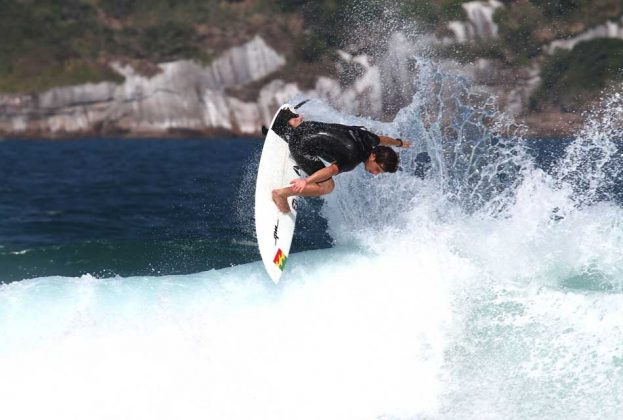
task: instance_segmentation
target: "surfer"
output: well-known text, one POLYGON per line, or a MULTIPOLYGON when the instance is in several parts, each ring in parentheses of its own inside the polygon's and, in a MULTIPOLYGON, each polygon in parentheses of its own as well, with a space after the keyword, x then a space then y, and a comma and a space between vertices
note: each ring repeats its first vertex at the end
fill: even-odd
POLYGON ((291 155, 299 167, 310 176, 290 181, 291 186, 273 190, 272 198, 279 210, 285 213, 291 211, 286 198, 293 196, 317 197, 331 193, 335 186, 332 177, 340 173, 351 171, 360 164, 364 164, 366 171, 374 175, 386 172, 395 173, 398 166, 398 154, 390 146, 409 148, 411 143, 402 139, 376 135, 363 127, 308 121, 304 122, 302 116, 286 109, 278 116, 272 128, 282 133, 288 142, 291 155))

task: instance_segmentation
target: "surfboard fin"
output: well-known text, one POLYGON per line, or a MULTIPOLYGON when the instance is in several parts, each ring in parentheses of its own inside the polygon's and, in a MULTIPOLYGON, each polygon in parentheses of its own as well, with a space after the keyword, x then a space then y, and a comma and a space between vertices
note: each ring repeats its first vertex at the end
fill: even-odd
POLYGON ((294 106, 294 108, 295 110, 301 107, 308 102, 309 102, 310 99, 307 99, 294 106))

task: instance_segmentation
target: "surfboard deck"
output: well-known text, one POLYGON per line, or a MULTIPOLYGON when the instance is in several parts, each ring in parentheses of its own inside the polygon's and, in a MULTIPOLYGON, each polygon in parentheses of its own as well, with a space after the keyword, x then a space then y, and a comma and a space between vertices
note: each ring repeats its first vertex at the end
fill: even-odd
POLYGON ((279 211, 272 199, 272 191, 277 188, 281 188, 289 186, 290 181, 299 177, 295 169, 296 164, 290 154, 288 144, 285 139, 276 133, 273 128, 276 118, 283 109, 295 109, 290 104, 283 104, 274 116, 266 136, 260 160, 256 183, 255 210, 256 235, 260 253, 267 272, 274 283, 278 283, 285 269, 295 228, 297 209, 296 197, 289 197, 288 202, 291 210, 288 214, 279 211))

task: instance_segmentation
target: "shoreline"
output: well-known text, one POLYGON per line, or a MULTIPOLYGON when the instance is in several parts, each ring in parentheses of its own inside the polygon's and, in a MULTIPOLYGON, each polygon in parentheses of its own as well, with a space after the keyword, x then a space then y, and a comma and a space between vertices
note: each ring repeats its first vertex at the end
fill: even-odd
POLYGON ((192 140, 203 140, 207 141, 219 139, 240 139, 256 141, 261 141, 263 137, 261 133, 253 134, 243 134, 235 132, 221 131, 208 131, 204 132, 196 131, 188 131, 185 135, 184 133, 140 132, 124 133, 120 134, 89 132, 55 134, 38 132, 36 133, 0 133, 0 141, 42 141, 57 142, 87 140, 142 140, 146 141, 155 140, 175 140, 179 141, 192 140))
MULTIPOLYGON (((106 131, 90 130, 71 132, 47 132, 38 130, 17 132, 0 132, 0 140, 39 140, 60 141, 89 139, 109 139, 156 140, 215 139, 234 138, 255 140, 264 138, 259 130, 255 133, 243 133, 236 130, 216 129, 203 130, 185 129, 168 129, 161 131, 141 131, 119 130, 106 131)), ((565 113, 554 111, 539 112, 517 117, 517 123, 526 127, 526 137, 532 139, 551 139, 572 138, 581 130, 585 121, 580 113, 565 113)))
POLYGON ((574 138, 581 130, 585 124, 585 120, 580 113, 565 113, 554 111, 546 111, 538 113, 533 113, 523 116, 518 120, 527 127, 526 137, 531 138, 551 139, 562 138, 574 138))

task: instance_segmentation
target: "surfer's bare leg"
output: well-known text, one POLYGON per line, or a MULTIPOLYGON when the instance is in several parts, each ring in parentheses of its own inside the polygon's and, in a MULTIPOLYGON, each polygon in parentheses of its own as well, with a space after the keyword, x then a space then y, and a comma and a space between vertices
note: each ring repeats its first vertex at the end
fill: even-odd
POLYGON ((279 210, 284 213, 288 213, 290 210, 287 200, 288 195, 284 195, 286 194, 282 191, 288 189, 286 188, 282 189, 276 189, 272 191, 272 198, 276 205, 279 210))
POLYGON ((288 197, 295 196, 316 197, 328 194, 333 191, 335 184, 332 178, 322 182, 316 183, 310 183, 306 185, 300 193, 294 192, 293 188, 289 187, 272 190, 272 197, 279 210, 285 213, 289 212, 290 210, 287 200, 288 197))

